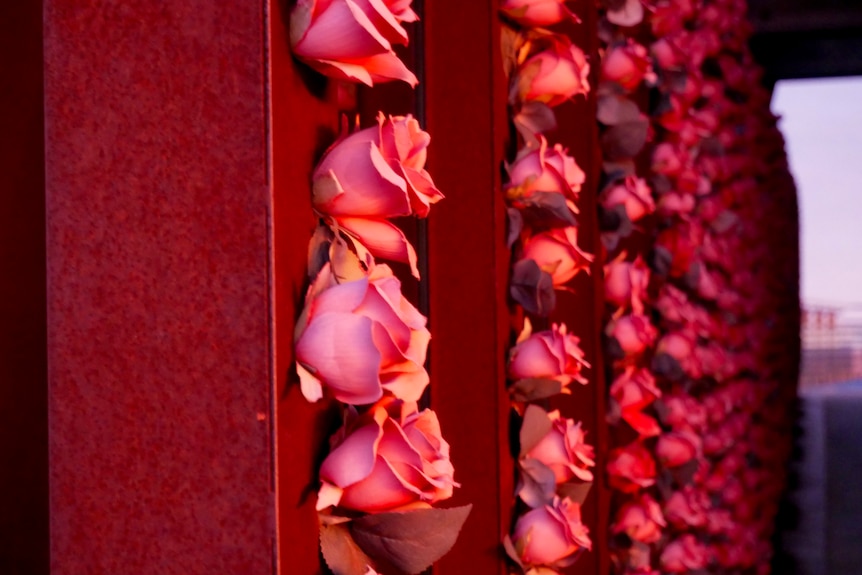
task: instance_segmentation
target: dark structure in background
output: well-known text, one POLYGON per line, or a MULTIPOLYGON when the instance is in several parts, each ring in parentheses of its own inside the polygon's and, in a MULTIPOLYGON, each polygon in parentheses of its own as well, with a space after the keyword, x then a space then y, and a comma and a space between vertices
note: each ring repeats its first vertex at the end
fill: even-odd
POLYGON ((790 79, 862 75, 862 3, 857 0, 749 0, 749 18, 756 32, 752 40, 752 49, 757 60, 765 69, 765 79, 770 83, 783 79, 790 79))

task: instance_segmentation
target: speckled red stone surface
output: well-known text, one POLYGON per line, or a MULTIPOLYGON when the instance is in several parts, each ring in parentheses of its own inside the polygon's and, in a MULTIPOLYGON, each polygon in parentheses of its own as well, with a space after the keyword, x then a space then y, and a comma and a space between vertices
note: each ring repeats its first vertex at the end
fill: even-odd
POLYGON ((272 458, 269 209, 264 8, 261 2, 48 0, 45 7, 50 441, 51 565, 52 575, 262 574, 273 573, 275 529, 272 458))

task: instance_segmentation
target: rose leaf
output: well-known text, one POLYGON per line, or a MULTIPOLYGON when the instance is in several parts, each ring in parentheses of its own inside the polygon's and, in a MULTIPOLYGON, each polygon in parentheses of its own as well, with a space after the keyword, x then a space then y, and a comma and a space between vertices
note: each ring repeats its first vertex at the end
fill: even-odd
POLYGON ((434 563, 451 549, 473 505, 466 506, 444 509, 427 508, 408 511, 377 513, 358 518, 350 523, 350 530, 354 540, 365 553, 372 558, 410 575, 418 574, 434 563))
POLYGON ((635 120, 623 122, 608 128, 601 136, 601 148, 608 160, 620 160, 636 156, 646 143, 649 130, 649 120, 644 116, 635 120))
POLYGON ((613 94, 609 94, 598 99, 597 106, 597 118, 599 122, 607 126, 613 126, 628 122, 636 121, 641 117, 641 113, 637 105, 631 100, 622 96, 613 94))
POLYGON ((556 295, 554 291, 553 281, 550 274, 542 270, 534 260, 528 258, 518 261, 513 267, 513 271, 510 290, 512 298, 523 307, 528 313, 541 316, 546 316, 554 309, 556 302, 556 295))
POLYGON ((319 225, 315 230, 308 247, 308 276, 314 279, 329 259, 330 246, 334 237, 331 230, 328 226, 319 225))
POLYGON ((675 483, 679 486, 683 486, 692 482, 693 478, 699 467, 699 461, 696 456, 687 462, 675 468, 669 469, 675 483))
POLYGON ((552 421, 546 411, 537 405, 532 404, 527 406, 524 414, 519 437, 520 445, 520 456, 523 457, 539 443, 550 431, 553 425, 552 421))
POLYGON ((367 572, 367 568, 372 562, 368 557, 358 546, 351 536, 347 525, 342 523, 331 525, 320 524, 320 546, 326 564, 335 575, 363 575, 367 572))
POLYGON ((510 396, 512 401, 519 402, 531 402, 555 396, 562 393, 563 387, 561 382, 553 379, 541 378, 526 378, 517 381, 509 387, 510 396))
POLYGON ((556 484, 554 472, 541 461, 530 458, 525 458, 520 461, 521 479, 517 494, 529 507, 534 508, 551 503, 555 494, 556 484))
POLYGON ((564 194, 557 192, 536 192, 524 201, 527 209, 526 218, 545 225, 541 227, 558 227, 577 226, 577 221, 571 207, 567 202, 564 194))
POLYGON ((583 504, 592 486, 592 482, 583 482, 577 481, 575 482, 568 482, 560 484, 557 488, 557 493, 563 498, 567 497, 572 501, 579 504, 583 504))
POLYGON ((507 208, 508 227, 507 230, 507 247, 511 248, 517 240, 520 235, 524 225, 523 217, 520 212, 520 211, 514 208, 507 208))

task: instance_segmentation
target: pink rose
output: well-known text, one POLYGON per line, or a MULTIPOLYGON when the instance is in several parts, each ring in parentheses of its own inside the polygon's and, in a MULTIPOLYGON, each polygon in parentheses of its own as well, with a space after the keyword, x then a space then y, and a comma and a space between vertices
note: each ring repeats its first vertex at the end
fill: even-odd
POLYGON ((402 80, 414 87, 418 82, 415 76, 396 55, 392 48, 393 44, 408 45, 408 35, 399 22, 416 20, 416 14, 409 8, 410 0, 299 0, 291 14, 290 29, 290 42, 295 55, 323 74, 337 78, 372 85, 376 82, 402 80))
POLYGON ((706 550, 703 544, 698 541, 694 535, 686 534, 669 543, 665 548, 660 557, 660 563, 662 570, 668 573, 682 573, 705 568, 707 563, 706 550))
POLYGON ((560 104, 580 94, 586 94, 589 90, 588 78, 590 69, 585 55, 581 49, 574 45, 568 37, 559 35, 546 36, 542 50, 529 56, 518 68, 512 96, 519 102, 540 102, 552 107, 560 104))
POLYGON ((565 5, 567 0, 503 0, 500 9, 505 16, 523 26, 528 27, 540 27, 552 25, 568 19, 579 20, 565 5))
POLYGON ((595 466, 593 447, 585 443, 585 433, 581 427, 581 423, 568 418, 562 418, 558 409, 548 413, 548 417, 552 422, 552 426, 548 433, 527 453, 526 457, 540 462, 552 470, 557 484, 564 483, 576 478, 582 481, 588 482, 593 480, 593 473, 588 469, 595 466))
POLYGON ((626 370, 615 379, 610 388, 610 396, 620 408, 620 417, 642 437, 654 436, 661 434, 661 429, 657 421, 652 417, 643 413, 644 409, 653 403, 662 394, 655 384, 655 379, 649 371, 645 369, 636 370, 633 366, 629 366, 626 370))
MULTIPOLYGON (((585 181, 585 174, 577 164, 572 156, 568 155, 567 150, 558 143, 549 149, 546 137, 539 135, 539 147, 522 147, 511 166, 507 166, 510 182, 506 195, 516 202, 521 198, 528 198, 536 192, 554 192, 563 194, 571 202, 577 201, 582 186, 585 181)), ((577 209, 574 205, 572 210, 577 213, 577 209)))
POLYGON ((516 559, 526 566, 542 565, 558 569, 572 564, 581 550, 591 548, 588 531, 581 521, 580 505, 571 501, 567 498, 563 499, 555 498, 552 504, 538 507, 527 512, 518 519, 513 532, 513 543, 516 559))
POLYGON ((351 410, 344 425, 331 439, 331 451, 322 464, 320 470, 321 485, 317 506, 318 510, 333 506, 364 512, 390 511, 419 502, 429 504, 451 497, 454 487, 459 485, 452 480, 454 470, 449 458, 449 446, 442 437, 436 415, 430 410, 417 411, 415 403, 385 399, 360 415, 351 410))
POLYGON ((381 112, 378 116, 378 125, 351 134, 335 143, 324 155, 313 174, 313 208, 332 224, 354 237, 374 255, 410 264, 417 277, 415 252, 401 231, 385 219, 398 216, 415 215, 423 218, 429 213, 430 205, 443 198, 424 166, 430 137, 411 116, 384 116, 381 112))
POLYGON ((607 471, 611 487, 625 493, 633 493, 655 484, 656 470, 656 464, 650 452, 639 441, 610 451, 607 471))
POLYGON ((709 505, 709 501, 705 493, 688 485, 681 490, 673 492, 664 507, 664 515, 667 521, 676 528, 683 531, 693 527, 703 527, 707 521, 706 511, 709 505))
POLYGON ((654 543, 662 537, 662 530, 667 524, 658 503, 648 494, 643 494, 635 499, 627 502, 621 506, 616 515, 615 521, 612 527, 612 532, 616 534, 625 533, 634 541, 645 543, 654 543))
POLYGON ((619 205, 623 206, 626 214, 630 221, 635 222, 647 215, 654 212, 655 206, 650 189, 645 180, 630 176, 603 190, 599 201, 604 208, 610 210, 619 205))
POLYGON ((604 270, 605 274, 604 286, 605 290, 605 300, 619 308, 631 308, 634 313, 643 313, 643 300, 646 295, 649 282, 650 271, 639 255, 634 261, 628 262, 620 257, 605 266, 604 270))
POLYGON ((631 356, 638 355, 644 352, 648 346, 652 345, 657 336, 658 332, 646 315, 636 314, 628 314, 610 322, 606 328, 606 334, 616 340, 625 356, 631 356))
POLYGON ((602 58, 601 71, 601 77, 603 81, 615 82, 628 91, 634 90, 644 81, 652 83, 657 79, 653 71, 650 58, 646 48, 629 38, 626 44, 612 45, 602 58))
POLYGON ((678 175, 688 161, 688 156, 672 143, 666 142, 662 142, 657 145, 653 151, 652 157, 651 168, 654 172, 672 177, 678 175))
POLYGON ((428 383, 428 376, 424 364, 430 335, 426 327, 426 319, 402 295, 399 281, 387 265, 375 265, 366 278, 337 284, 329 264, 325 264, 309 290, 304 309, 296 327, 296 357, 303 395, 310 401, 321 399, 325 385, 337 400, 351 404, 368 404, 379 400, 385 390, 399 398, 409 401, 418 401, 428 383))
POLYGON ((516 345, 510 352, 509 365, 509 375, 513 380, 534 378, 553 379, 559 381, 565 388, 573 379, 584 385, 588 380, 581 375, 582 367, 590 367, 579 345, 579 338, 568 333, 565 324, 552 324, 552 329, 532 334, 530 332, 531 327, 527 324, 516 345))
POLYGON ((656 447, 656 456, 659 462, 665 467, 677 467, 689 462, 690 460, 700 456, 701 446, 701 442, 699 437, 693 434, 685 432, 669 432, 660 436, 656 447))
POLYGON ((529 238, 524 245, 522 259, 533 259, 540 268, 549 274, 555 287, 562 286, 574 277, 579 271, 588 271, 590 264, 593 260, 593 256, 581 250, 578 245, 577 238, 577 227, 567 227, 554 229, 536 234, 529 238))

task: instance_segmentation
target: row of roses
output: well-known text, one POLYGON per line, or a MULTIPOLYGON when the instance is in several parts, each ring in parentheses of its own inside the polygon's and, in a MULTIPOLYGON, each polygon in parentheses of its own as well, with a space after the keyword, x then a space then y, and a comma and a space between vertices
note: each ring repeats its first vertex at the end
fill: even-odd
MULTIPOLYGON (((776 297, 763 288, 779 268, 766 247, 773 243, 767 210, 774 205, 774 182, 788 182, 781 141, 768 110, 768 95, 759 85, 758 71, 747 54, 744 3, 732 0, 698 4, 682 0, 664 0, 649 6, 647 27, 606 26, 599 108, 608 182, 603 195, 604 244, 609 253, 605 276, 610 356, 615 356, 609 420, 616 425, 616 442, 607 470, 611 486, 615 488, 612 554, 618 573, 751 572, 769 572, 770 536, 780 494, 787 447, 788 404, 782 390, 793 386, 788 360, 767 354, 767 346, 790 338, 789 332, 771 332, 768 326, 780 323, 776 297), (647 179, 637 177, 634 160, 651 133, 647 179), (653 106, 647 119, 627 92, 642 97, 651 85, 653 106), (634 39, 651 36, 649 51, 634 39)), ((781 269, 787 282, 792 268, 781 269)), ((785 227, 792 219, 774 219, 785 227)))
POLYGON ((572 393, 572 382, 587 383, 581 372, 588 364, 576 338, 563 323, 546 324, 556 306, 556 290, 568 290, 568 283, 580 272, 588 272, 593 257, 578 246, 579 195, 587 177, 563 145, 549 143, 545 135, 557 125, 553 108, 588 92, 589 67, 584 52, 565 35, 544 28, 577 19, 561 0, 504 0, 500 6, 505 23, 502 29, 511 118, 518 135, 517 150, 506 169, 509 180, 504 189, 509 218, 509 244, 514 254, 509 294, 516 305, 513 316, 523 327, 508 357, 509 390, 513 407, 520 416, 517 451, 518 478, 512 534, 504 540, 505 550, 519 570, 529 574, 552 574, 573 563, 584 550, 591 548, 591 539, 581 519, 581 505, 593 481, 594 454, 581 423, 546 408, 554 395, 572 393), (534 333, 533 324, 547 327, 534 333))
MULTIPOLYGON (((451 497, 455 483, 448 443, 444 440, 434 411, 418 407, 430 378, 424 366, 430 337, 426 318, 403 296, 400 283, 389 266, 377 262, 378 258, 405 263, 418 280, 417 252, 391 218, 407 216, 426 217, 432 205, 444 197, 424 168, 430 137, 411 116, 388 116, 380 112, 375 126, 342 135, 325 153, 312 173, 312 205, 319 222, 309 247, 309 287, 295 333, 296 368, 304 397, 313 403, 326 396, 343 403, 343 425, 330 439, 330 452, 319 468, 320 487, 317 500, 322 555, 335 575, 420 573, 450 549, 470 508, 436 509, 430 505, 451 497)), ((291 15, 290 34, 294 54, 317 70, 337 80, 366 83, 403 80, 415 87, 417 80, 393 51, 393 44, 407 45, 408 35, 402 24, 418 20, 409 0, 299 0, 291 15)))

